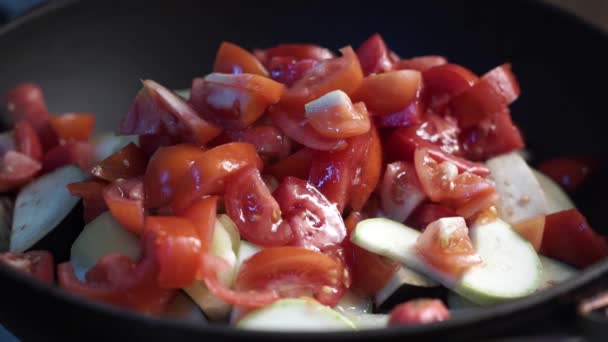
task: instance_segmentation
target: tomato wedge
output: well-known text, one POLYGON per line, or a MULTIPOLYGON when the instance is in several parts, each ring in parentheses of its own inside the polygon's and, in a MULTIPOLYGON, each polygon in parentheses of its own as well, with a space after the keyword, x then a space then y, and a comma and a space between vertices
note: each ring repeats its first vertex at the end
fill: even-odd
POLYGON ((292 57, 298 60, 309 59, 317 61, 334 58, 334 54, 329 50, 320 46, 312 44, 281 44, 268 49, 267 48, 265 55, 268 60, 274 57, 292 57))
POLYGON ((360 47, 356 51, 358 57, 365 76, 372 74, 378 74, 392 70, 393 66, 393 62, 390 56, 390 52, 380 34, 375 33, 362 43, 360 47))
POLYGON ((72 140, 81 141, 88 141, 93 131, 95 123, 95 115, 88 113, 69 113, 57 116, 51 116, 49 119, 50 124, 60 140, 60 142, 64 142, 72 140))
POLYGON ((381 204, 383 212, 387 217, 399 222, 404 222, 410 215, 426 198, 416 174, 416 169, 412 163, 408 162, 394 162, 386 166, 386 170, 383 177, 380 193, 381 204))
POLYGON ((371 133, 370 140, 367 149, 361 158, 361 162, 355 171, 350 192, 350 207, 356 211, 361 211, 377 186, 381 177, 382 167, 382 148, 380 138, 376 128, 372 127, 370 131, 371 133))
POLYGON ((454 64, 445 64, 433 67, 423 72, 422 76, 424 81, 423 98, 425 102, 432 111, 438 114, 445 114, 447 109, 448 104, 453 97, 462 93, 474 85, 480 79, 472 71, 460 65, 454 64))
POLYGON ((398 71, 391 71, 381 74, 376 74, 368 76, 364 79, 361 85, 353 95, 353 101, 363 101, 369 109, 371 111, 380 116, 391 114, 399 111, 407 107, 418 95, 422 88, 422 76, 420 72, 413 70, 400 70, 398 71))
POLYGON ((7 265, 36 279, 49 285, 54 285, 54 259, 52 253, 45 251, 30 251, 25 253, 11 253, 13 252, 0 253, 0 263, 7 265))
POLYGON ((103 192, 103 197, 106 204, 112 214, 117 221, 128 230, 136 234, 141 235, 143 231, 145 212, 143 205, 144 194, 143 193, 143 184, 141 180, 136 178, 130 179, 117 179, 105 188, 103 192))
POLYGON ((41 164, 37 161, 22 153, 14 151, 8 151, 2 157, 0 161, 0 192, 6 192, 17 188, 29 182, 41 169, 41 164))
POLYGON ((259 125, 261 126, 250 127, 244 130, 232 131, 226 131, 226 135, 234 142, 246 142, 255 145, 257 150, 261 157, 265 157, 265 160, 272 159, 281 159, 285 157, 289 154, 291 147, 291 141, 277 128, 271 125, 259 125))
POLYGON ((201 250, 206 253, 210 251, 215 227, 216 216, 218 204, 218 196, 208 196, 194 202, 192 205, 179 214, 183 217, 188 218, 195 225, 201 244, 201 250))
POLYGON ((159 287, 169 289, 173 288, 177 289, 191 286, 196 277, 201 265, 200 253, 202 252, 202 245, 197 231, 192 221, 185 218, 166 216, 147 216, 145 222, 145 229, 151 232, 155 238, 155 254, 158 264, 159 271, 158 276, 159 287))
POLYGON ((346 234, 343 220, 336 206, 332 203, 328 201, 326 197, 313 186, 303 180, 291 177, 286 177, 274 192, 274 196, 279 204, 284 218, 288 222, 292 229, 294 236, 293 245, 322 251, 336 246, 341 244, 346 234))
POLYGON ((273 124, 283 131, 289 138, 303 145, 312 149, 322 151, 339 150, 346 147, 346 141, 343 139, 338 139, 328 138, 323 136, 313 129, 307 118, 298 117, 289 113, 281 108, 272 106, 270 112, 273 124))
POLYGON ((241 47, 235 44, 226 41, 221 43, 220 47, 217 52, 213 68, 214 72, 238 74, 246 73, 259 75, 268 77, 268 72, 264 66, 256 59, 254 55, 241 47))
POLYGON ((363 73, 357 57, 355 53, 350 46, 341 49, 342 57, 323 60, 316 65, 305 72, 299 80, 286 90, 281 100, 281 104, 291 108, 300 109, 307 103, 320 97, 321 96, 334 90, 342 90, 348 95, 352 94, 359 86, 363 79, 363 73))
POLYGON ((451 113, 457 118, 461 127, 466 128, 474 126, 485 118, 505 110, 509 104, 516 100, 520 93, 520 87, 511 70, 510 64, 503 64, 485 74, 477 83, 459 95, 453 98, 450 104, 451 113))
POLYGON ((148 158, 144 152, 138 147, 133 142, 124 147, 100 162, 91 169, 92 174, 97 177, 111 182, 119 178, 132 178, 142 176, 146 170, 146 165, 148 161, 148 158))
POLYGON ((191 144, 180 144, 159 148, 152 156, 149 161, 143 179, 144 183, 145 205, 148 208, 158 208, 164 205, 170 204, 174 198, 174 194, 179 183, 182 178, 187 172, 196 159, 200 158, 205 153, 204 149, 191 144))
POLYGON ((72 183, 67 186, 69 192, 74 196, 82 198, 84 210, 83 216, 85 223, 91 222, 91 221, 104 212, 108 211, 108 208, 103 197, 103 191, 109 183, 99 180, 95 180, 93 181, 84 181, 76 183, 72 183))
POLYGON ((428 55, 424 56, 420 56, 407 59, 402 59, 395 63, 394 68, 398 70, 408 69, 411 70, 416 70, 422 72, 424 72, 434 67, 444 65, 448 62, 446 58, 442 56, 432 55, 428 55))
POLYGON ((365 103, 360 102, 353 104, 348 96, 340 90, 336 90, 326 94, 319 98, 306 104, 305 106, 306 116, 311 126, 320 134, 325 137, 340 139, 347 138, 363 134, 369 131, 370 127, 370 121, 365 103))
POLYGON ((14 132, 15 146, 17 151, 22 153, 26 155, 35 160, 41 160, 43 152, 40 140, 38 135, 35 129, 26 120, 21 120, 15 124, 14 128, 14 132))
POLYGON ((510 113, 508 109, 502 112, 497 113, 483 120, 475 126, 463 131, 459 136, 461 149, 464 156, 471 160, 485 160, 495 156, 522 148, 526 145, 519 130, 512 122, 510 113))
POLYGON ((216 73, 212 73, 203 78, 197 78, 193 80, 191 97, 190 101, 195 109, 208 120, 226 129, 244 129, 261 117, 269 105, 277 103, 281 97, 284 89, 284 85, 265 77, 252 74, 240 74, 236 75, 216 73))
POLYGON ((303 59, 299 60, 294 57, 287 57, 277 56, 270 59, 268 66, 271 78, 276 81, 284 84, 289 87, 293 85, 297 80, 301 79, 305 72, 316 65, 318 61, 313 59, 303 59))
POLYGON ((42 90, 38 85, 30 83, 22 83, 11 89, 6 95, 3 104, 12 122, 17 122, 23 119, 31 124, 34 128, 39 129, 48 121, 49 115, 42 90))
POLYGON ((376 117, 376 122, 379 128, 390 127, 406 127, 419 125, 421 123, 422 117, 426 110, 426 105, 421 99, 419 92, 412 101, 405 108, 393 113, 376 117))
POLYGON ((243 263, 236 278, 236 288, 240 290, 273 290, 282 297, 314 296, 320 302, 326 305, 333 306, 338 302, 343 293, 343 278, 344 270, 342 265, 333 258, 322 253, 299 247, 285 246, 281 247, 273 247, 264 249, 254 255, 243 263))
POLYGON ((227 214, 236 224, 242 237, 248 241, 261 246, 279 246, 289 244, 294 237, 290 226, 282 220, 280 207, 269 191, 255 166, 249 166, 234 175, 227 183, 224 196, 224 200, 227 214))
POLYGON ((191 204, 193 200, 202 196, 206 195, 223 193, 227 179, 242 169, 249 166, 253 166, 259 169, 263 168, 263 163, 258 155, 254 146, 250 144, 236 142, 218 146, 207 151, 195 160, 188 169, 188 171, 180 178, 174 193, 174 208, 176 212, 179 212, 191 204))
POLYGON ((472 266, 481 262, 481 259, 474 249, 468 234, 468 229, 463 218, 459 217, 452 217, 448 218, 443 218, 433 222, 427 226, 419 237, 416 244, 416 249, 426 261, 435 267, 455 277, 459 277, 462 273, 472 266))
POLYGON ((292 154, 279 160, 268 169, 268 172, 280 181, 290 176, 302 179, 307 178, 311 167, 313 158, 316 153, 314 150, 305 147, 292 154))

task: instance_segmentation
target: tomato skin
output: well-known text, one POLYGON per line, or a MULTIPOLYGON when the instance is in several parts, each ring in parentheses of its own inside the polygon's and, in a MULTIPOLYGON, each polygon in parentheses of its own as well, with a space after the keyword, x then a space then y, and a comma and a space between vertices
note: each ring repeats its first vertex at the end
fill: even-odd
POLYGON ((540 253, 567 263, 579 268, 584 268, 608 256, 608 244, 605 238, 596 233, 589 225, 584 216, 577 209, 571 209, 552 214, 546 216, 545 226, 540 249, 540 253))
POLYGON ((208 120, 226 129, 244 129, 259 119, 269 106, 278 102, 284 92, 284 85, 262 76, 251 74, 232 75, 228 74, 212 73, 203 78, 197 78, 193 79, 190 102, 195 109, 208 120))
POLYGON ((227 214, 236 224, 242 236, 248 241, 261 246, 280 246, 290 243, 294 237, 290 226, 282 220, 280 207, 269 191, 255 166, 249 166, 234 175, 227 183, 224 195, 224 200, 227 214))
POLYGON ((346 235, 344 224, 340 213, 335 205, 328 201, 321 192, 304 180, 292 177, 286 177, 273 194, 280 206, 284 219, 288 222, 292 229, 294 236, 293 245, 321 251, 328 249, 341 244, 346 235))
POLYGON ((26 184, 43 168, 39 162, 22 153, 14 151, 8 151, 2 156, 0 164, 0 192, 5 192, 13 190, 26 184))
POLYGON ((347 148, 339 151, 321 152, 317 152, 313 158, 308 179, 309 183, 315 186, 331 203, 335 203, 339 212, 343 212, 348 203, 352 185, 355 178, 357 169, 360 165, 371 142, 371 134, 368 133, 351 138, 347 140, 348 144, 347 148))
POLYGON ((423 99, 428 105, 431 110, 438 114, 445 114, 449 103, 453 97, 462 93, 471 87, 479 80, 478 76, 468 69, 460 65, 450 63, 433 67, 423 72, 424 89, 423 90, 423 99))
POLYGON ((363 73, 357 57, 355 53, 350 46, 340 49, 343 57, 324 60, 306 71, 299 80, 286 90, 281 100, 281 104, 292 108, 301 109, 307 103, 318 98, 323 95, 335 90, 341 90, 348 95, 351 95, 360 85, 363 79, 363 73))
POLYGON ((43 172, 50 172, 61 167, 72 164, 77 165, 84 170, 89 170, 89 162, 93 152, 93 148, 89 142, 77 141, 69 141, 65 144, 56 146, 45 153, 42 160, 43 172))
POLYGON ((468 230, 465 220, 461 217, 450 217, 448 218, 442 218, 429 224, 418 238, 416 244, 416 248, 419 254, 423 257, 425 261, 444 272, 455 277, 461 276, 463 272, 472 266, 480 263, 481 259, 474 249, 468 234, 468 230))
POLYGON ((243 263, 236 279, 236 289, 241 290, 274 290, 282 297, 298 297, 311 294, 323 304, 333 306, 338 302, 343 292, 342 287, 344 270, 342 265, 333 258, 322 253, 299 247, 289 246, 266 248, 257 253, 243 263))
POLYGON ((134 178, 129 180, 121 179, 117 179, 105 188, 103 192, 103 197, 106 204, 112 214, 117 221, 128 230, 136 234, 141 235, 144 228, 144 222, 145 212, 143 204, 144 195, 143 184, 140 179, 134 178))
POLYGON ((539 252, 541 247, 544 233, 544 228, 546 224, 546 220, 545 216, 536 216, 516 223, 512 225, 513 229, 524 238, 529 241, 536 251, 539 252))
POLYGON ((41 160, 43 152, 41 143, 37 133, 35 129, 26 120, 21 120, 15 124, 14 129, 15 142, 16 150, 36 160, 41 160))
POLYGON ((387 217, 399 222, 404 222, 410 215, 426 198, 416 174, 416 169, 412 163, 408 162, 394 162, 386 166, 386 170, 383 177, 380 193, 381 204, 383 212, 387 217))
POLYGON ((297 81, 302 78, 302 75, 308 70, 316 65, 317 61, 313 59, 301 59, 299 60, 294 57, 287 57, 278 56, 271 58, 268 66, 271 78, 276 81, 284 84, 288 87, 292 86, 297 81))
POLYGON ((390 56, 390 52, 386 44, 379 33, 375 33, 362 43, 356 51, 358 57, 365 76, 372 74, 380 74, 389 71, 393 69, 393 62, 390 56))
POLYGON ((311 44, 280 44, 266 50, 265 58, 269 60, 275 57, 292 57, 298 60, 309 59, 317 61, 334 58, 334 54, 329 50, 320 46, 311 44))
POLYGON ((38 85, 31 83, 22 83, 8 91, 4 99, 3 104, 12 122, 16 122, 23 119, 29 123, 38 130, 42 126, 48 121, 49 115, 42 90, 38 85))
POLYGON ((202 247, 198 233, 192 221, 185 218, 166 216, 147 216, 145 222, 145 229, 152 232, 155 237, 155 255, 159 266, 158 281, 160 287, 168 289, 175 288, 175 289, 187 287, 192 285, 200 268, 202 247))
POLYGON ((375 118, 378 126, 382 128, 387 127, 405 127, 414 126, 420 124, 425 110, 425 105, 418 94, 405 108, 394 113, 381 116, 375 118))
POLYGON ((188 206, 197 198, 205 195, 218 194, 223 193, 226 182, 228 178, 247 166, 254 166, 258 169, 262 169, 263 163, 258 155, 254 146, 248 143, 242 143, 236 142, 218 146, 207 151, 195 160, 188 169, 188 171, 181 177, 175 189, 174 195, 173 207, 177 213, 188 206))
POLYGON ((324 95, 317 99, 306 104, 305 107, 307 119, 311 126, 320 134, 325 137, 339 139, 352 137, 363 134, 369 131, 371 125, 367 109, 364 103, 360 102, 353 105, 348 95, 339 90, 337 90, 324 95))
POLYGON ((268 168, 268 172, 280 181, 289 176, 304 179, 308 177, 312 163, 312 161, 316 153, 314 150, 305 147, 292 154, 279 160, 268 168))
POLYGON ((191 206, 187 208, 182 212, 178 213, 180 217, 184 217, 192 221, 196 228, 201 245, 201 251, 206 253, 210 251, 214 230, 216 218, 218 198, 217 196, 208 196, 194 202, 191 206))
POLYGON ((416 70, 422 72, 424 72, 434 67, 444 65, 448 63, 447 59, 445 57, 436 55, 427 55, 423 56, 419 56, 407 59, 402 59, 395 63, 394 69, 399 70, 416 70))
POLYGON ((291 148, 291 141, 277 128, 271 125, 259 125, 261 126, 249 127, 248 129, 236 131, 226 131, 227 136, 234 142, 246 142, 255 145, 257 150, 261 157, 265 157, 265 159, 281 159, 287 156, 291 148))
POLYGON ((0 253, 0 262, 32 277, 37 280, 50 285, 54 285, 54 259, 52 253, 45 251, 29 251, 25 253, 14 253, 10 252, 0 253))
POLYGON ((146 170, 146 165, 148 161, 148 158, 144 152, 138 147, 133 142, 124 147, 92 167, 91 172, 94 176, 111 182, 119 178, 130 178, 142 176, 146 170))
POLYGON ((431 223, 439 219, 447 217, 452 217, 457 216, 455 211, 445 206, 437 204, 431 203, 423 203, 412 212, 411 216, 407 219, 406 224, 409 226, 422 231, 431 223))
POLYGON ((450 318, 450 312, 440 300, 436 299, 416 299, 401 304, 395 307, 391 312, 388 325, 391 326, 422 324, 447 320, 450 318))
POLYGON ((568 158, 560 158, 544 161, 539 166, 539 170, 557 182, 563 188, 570 192, 573 192, 579 188, 589 177, 594 172, 597 167, 597 162, 593 160, 583 158, 572 157, 568 158))
POLYGON ((412 70, 400 70, 398 71, 391 71, 381 74, 375 74, 367 76, 353 95, 353 101, 364 101, 369 110, 381 116, 391 114, 399 111, 405 108, 415 99, 422 88, 422 76, 420 72, 412 70))
POLYGON ((458 119, 460 127, 465 128, 471 127, 493 114, 501 112, 505 110, 509 104, 516 100, 520 93, 519 85, 512 72, 510 64, 503 64, 493 69, 481 77, 481 79, 470 88, 465 91, 451 100, 450 105, 451 113, 458 119))
MULTIPOLYGON (((398 263, 366 250, 351 243, 349 238, 344 240, 344 247, 347 253, 349 253, 351 260, 347 259, 352 279, 352 283, 351 288, 356 291, 368 296, 374 296, 381 290, 400 267, 398 263)), ((354 211, 346 218, 345 223, 349 236, 350 236, 358 223, 365 218, 360 212, 354 211)))
POLYGON ((246 73, 255 74, 268 77, 268 72, 264 66, 249 52, 238 45, 225 41, 221 43, 221 44, 216 55, 213 70, 215 72, 239 74, 246 73))
POLYGON ((103 191, 108 184, 107 182, 99 180, 95 180, 91 181, 83 181, 81 182, 68 184, 67 188, 70 193, 74 196, 82 198, 84 210, 83 216, 85 223, 88 223, 104 212, 108 211, 108 208, 103 197, 103 191))
POLYGON ((93 131, 95 123, 95 115, 88 113, 69 113, 56 116, 50 116, 49 121, 51 126, 59 138, 60 142, 64 142, 72 140, 79 141, 88 141, 93 131))
POLYGON ((459 136, 461 149, 465 158, 475 161, 478 160, 486 160, 490 158, 501 154, 510 152, 524 147, 525 143, 519 130, 512 122, 510 112, 507 110, 495 114, 483 120, 475 126, 463 131, 459 136))
POLYGON ((306 118, 297 117, 278 107, 271 107, 270 112, 272 123, 276 126, 287 136, 298 143, 315 150, 326 151, 342 149, 346 147, 346 141, 343 139, 336 139, 324 137, 314 130, 306 118))
POLYGON ((191 144, 179 144, 171 146, 159 148, 152 156, 149 161, 143 178, 144 182, 145 204, 147 208, 157 208, 170 203, 174 198, 175 192, 180 180, 187 172, 196 159, 200 158, 206 150, 191 144))
POLYGON ((379 135, 376 128, 372 127, 370 131, 370 140, 367 149, 361 157, 361 162, 356 167, 350 191, 350 207, 356 211, 361 211, 377 186, 380 180, 383 165, 382 160, 382 147, 379 135))

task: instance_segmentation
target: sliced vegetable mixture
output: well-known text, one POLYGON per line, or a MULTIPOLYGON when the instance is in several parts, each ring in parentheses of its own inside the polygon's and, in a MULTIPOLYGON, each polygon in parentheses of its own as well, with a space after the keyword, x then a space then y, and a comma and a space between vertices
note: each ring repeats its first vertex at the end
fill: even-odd
POLYGON ((282 330, 348 330, 446 320, 463 308, 491 305, 524 296, 564 280, 608 255, 606 238, 596 234, 562 189, 574 192, 597 165, 581 157, 546 161, 539 168, 559 183, 530 167, 520 154, 525 145, 521 133, 512 122, 509 107, 521 90, 509 63, 480 75, 441 56, 400 57, 388 48, 380 35, 375 33, 356 50, 347 45, 337 53, 312 44, 284 44, 252 52, 227 41, 219 47, 212 73, 193 79, 191 90, 175 92, 153 80, 145 80, 118 128, 118 135, 91 137, 96 117, 87 113, 49 114, 38 85, 20 84, 7 94, 3 104, 13 129, 1 135, 0 191, 4 193, 0 224, 0 261, 44 282, 55 283, 53 255, 32 249, 83 199, 85 227, 72 245, 70 260, 57 265, 57 284, 70 293, 150 314, 166 314, 198 322, 205 321, 199 310, 210 320, 228 319, 239 328, 282 330))

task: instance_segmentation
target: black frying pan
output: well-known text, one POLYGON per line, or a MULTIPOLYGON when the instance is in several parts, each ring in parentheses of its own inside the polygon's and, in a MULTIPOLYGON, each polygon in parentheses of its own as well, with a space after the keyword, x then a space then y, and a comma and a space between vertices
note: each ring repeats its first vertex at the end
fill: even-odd
MULTIPOLYGON (((232 1, 142 1, 118 1, 56 2, 19 19, 0 31, 0 94, 20 81, 35 81, 44 89, 49 107, 53 112, 88 111, 97 113, 99 131, 114 129, 140 85, 139 79, 151 78, 171 88, 188 87, 193 76, 209 73, 216 49, 222 40, 230 40, 249 48, 266 47, 279 42, 313 42, 336 49, 346 44, 358 44, 373 32, 379 32, 400 55, 442 54, 481 73, 505 61, 511 61, 524 93, 513 107, 514 119, 522 128, 529 146, 537 160, 567 154, 588 154, 607 162, 604 117, 606 113, 605 96, 608 73, 608 41, 604 35, 583 23, 547 6, 528 1, 404 1, 394 4, 383 2, 294 1, 243 3, 232 1)), ((533 296, 495 307, 478 314, 464 314, 446 322, 357 333, 306 334, 254 333, 233 330, 221 325, 200 326, 144 316, 80 299, 30 281, 4 267, 0 267, 0 321, 25 340, 66 337, 153 340, 209 340, 216 339, 283 340, 322 339, 345 340, 402 340, 415 337, 447 337, 451 340, 474 340, 482 336, 513 335, 538 331, 540 326, 561 331, 577 320, 574 307, 579 299, 607 282, 608 264, 608 260, 588 269, 575 279, 533 296)), ((575 201, 596 229, 604 233, 608 172, 604 171, 576 194, 575 201)), ((59 259, 64 258, 71 242, 56 238, 52 246, 59 259)), ((61 228, 73 237, 82 226, 67 221, 61 228)))

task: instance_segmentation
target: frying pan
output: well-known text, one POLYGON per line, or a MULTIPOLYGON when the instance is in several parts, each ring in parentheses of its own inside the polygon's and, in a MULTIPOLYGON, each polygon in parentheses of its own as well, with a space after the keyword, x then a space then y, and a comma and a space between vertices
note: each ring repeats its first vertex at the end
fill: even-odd
MULTIPOLYGON (((210 71, 216 49, 222 40, 233 41, 248 48, 267 47, 280 42, 313 42, 335 49, 347 44, 358 44, 374 32, 380 32, 391 47, 403 56, 442 54, 480 74, 505 61, 510 61, 523 89, 522 96, 512 108, 514 119, 521 128, 536 160, 565 155, 590 155, 606 164, 605 128, 601 121, 606 113, 605 94, 608 75, 608 41, 603 34, 582 22, 543 4, 526 1, 403 1, 398 3, 318 1, 295 2, 177 1, 134 0, 130 1, 59 1, 38 9, 0 30, 0 94, 20 81, 34 81, 44 89, 49 108, 54 112, 82 111, 96 113, 99 132, 113 130, 140 86, 139 79, 151 78, 171 88, 189 87, 192 78, 210 71)), ((512 335, 570 327, 572 322, 583 322, 576 316, 575 305, 579 299, 607 285, 608 260, 587 269, 574 279, 537 294, 476 313, 463 314, 445 322, 356 333, 298 334, 242 332, 221 325, 193 326, 183 322, 145 316, 81 299, 31 281, 7 268, 0 266, 0 321, 24 340, 71 338, 162 340, 325 340, 395 340, 447 337, 451 340, 468 340, 501 335, 512 335)), ((573 198, 595 229, 604 234, 608 170, 604 169, 573 198)), ((58 259, 65 259, 71 241, 82 225, 68 220, 61 228, 67 234, 49 243, 58 259)))

